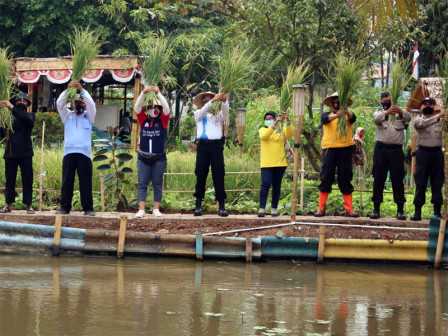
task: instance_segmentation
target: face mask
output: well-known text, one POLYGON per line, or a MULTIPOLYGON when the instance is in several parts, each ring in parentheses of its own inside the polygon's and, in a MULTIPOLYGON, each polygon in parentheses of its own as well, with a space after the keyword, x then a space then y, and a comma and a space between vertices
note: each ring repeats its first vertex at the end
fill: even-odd
POLYGON ((335 102, 333 103, 333 107, 335 110, 339 110, 339 107, 340 103, 339 102, 335 102))
POLYGON ((22 110, 26 110, 27 108, 27 106, 25 104, 21 103, 20 103, 15 106, 22 110))
POLYGON ((388 110, 391 106, 391 102, 387 101, 389 102, 382 103, 383 108, 384 110, 388 110))
POLYGON ((274 124, 274 120, 265 120, 265 126, 268 127, 272 126, 274 124))
POLYGON ((432 115, 434 111, 434 109, 432 107, 428 106, 426 106, 422 111, 424 115, 432 115))
POLYGON ((160 110, 157 108, 151 108, 147 110, 148 116, 151 118, 155 118, 160 114, 160 110))
POLYGON ((84 111, 84 107, 81 105, 76 105, 75 110, 78 115, 83 113, 84 111))

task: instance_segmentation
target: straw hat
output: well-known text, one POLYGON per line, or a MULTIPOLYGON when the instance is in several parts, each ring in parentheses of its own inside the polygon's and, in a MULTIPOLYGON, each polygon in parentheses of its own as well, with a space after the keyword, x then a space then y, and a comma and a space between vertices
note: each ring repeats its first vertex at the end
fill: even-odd
POLYGON ((210 95, 215 96, 215 93, 209 91, 207 92, 203 92, 194 97, 193 102, 198 108, 202 108, 204 105, 202 101, 202 97, 206 95, 210 95))
MULTIPOLYGON (((325 98, 323 102, 325 106, 332 107, 332 101, 334 97, 339 97, 338 93, 336 92, 335 92, 329 96, 325 98)), ((353 101, 351 100, 349 100, 347 107, 352 105, 353 101)))

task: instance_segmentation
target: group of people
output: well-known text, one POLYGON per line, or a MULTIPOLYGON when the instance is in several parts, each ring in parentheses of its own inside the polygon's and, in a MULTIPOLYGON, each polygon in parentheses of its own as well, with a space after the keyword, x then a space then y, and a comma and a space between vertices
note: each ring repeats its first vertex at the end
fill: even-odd
MULTIPOLYGON (((345 215, 349 217, 359 217, 353 209, 352 192, 353 162, 359 164, 366 160, 362 145, 365 128, 359 127, 352 138, 352 126, 356 121, 356 115, 340 104, 338 94, 334 93, 324 99, 323 103, 331 109, 322 115, 323 135, 321 142, 322 155, 319 190, 319 205, 315 217, 325 216, 325 207, 337 173, 337 182, 344 201, 345 215), (338 124, 343 117, 346 123, 345 132, 341 133, 338 124)), ((68 104, 66 98, 67 90, 63 91, 57 101, 57 108, 64 126, 64 154, 62 170, 61 205, 56 213, 69 214, 71 210, 75 175, 78 174, 82 208, 86 216, 94 216, 92 189, 92 142, 91 135, 96 113, 95 102, 79 81, 71 81, 67 87, 75 87, 79 93, 74 104, 68 104)), ((157 85, 145 87, 136 101, 134 108, 140 128, 140 147, 137 160, 138 174, 138 186, 137 197, 139 210, 134 217, 143 218, 146 213, 147 189, 151 181, 154 193, 152 214, 156 217, 163 216, 160 210, 162 195, 163 176, 167 165, 165 146, 167 130, 171 112, 168 104, 157 85), (145 96, 152 91, 156 98, 145 103, 145 96)), ((222 217, 228 216, 225 206, 226 196, 224 181, 225 171, 223 122, 229 117, 229 101, 225 93, 202 92, 192 100, 198 109, 194 113, 196 124, 197 151, 195 171, 196 181, 194 196, 196 200, 194 216, 201 216, 207 177, 211 166, 215 197, 219 205, 218 215, 222 217)), ((369 217, 374 220, 379 218, 385 183, 389 173, 392 185, 394 201, 397 205, 396 219, 406 220, 404 212, 404 156, 405 128, 411 117, 409 112, 392 105, 390 93, 382 93, 381 98, 381 108, 374 113, 373 120, 377 128, 373 164, 373 211, 369 217)), ((441 121, 445 116, 446 110, 435 113, 436 101, 428 97, 421 102, 421 116, 417 117, 414 124, 419 136, 415 175, 416 191, 414 200, 415 212, 410 220, 420 220, 428 180, 430 178, 434 215, 441 217, 442 189, 444 180, 441 121)), ((17 170, 20 165, 23 190, 23 202, 27 207, 27 213, 34 213, 32 206, 32 184, 33 178, 31 133, 35 120, 34 112, 27 112, 27 108, 31 103, 29 97, 23 92, 10 101, 0 101, 0 107, 10 108, 14 118, 12 130, 7 135, 4 155, 6 181, 5 196, 6 206, 0 209, 1 213, 11 212, 15 197, 15 187, 17 170)), ((271 216, 278 216, 277 209, 281 192, 281 183, 288 164, 285 144, 295 131, 287 113, 270 111, 263 116, 264 125, 259 129, 261 180, 258 217, 265 217, 268 193, 272 186, 271 216)))
MULTIPOLYGON (((344 199, 345 215, 349 217, 359 217, 353 210, 352 198, 353 188, 351 181, 353 175, 352 160, 353 154, 356 150, 356 141, 361 142, 363 134, 362 129, 358 129, 354 138, 351 137, 352 131, 352 126, 356 121, 356 116, 345 107, 339 106, 339 94, 335 93, 324 100, 324 104, 330 107, 330 112, 324 113, 321 118, 323 126, 321 180, 319 187, 319 207, 314 216, 320 217, 325 215, 325 206, 335 178, 335 170, 337 169, 338 185, 344 199), (348 126, 344 137, 336 132, 339 118, 346 118, 348 126)), ((373 193, 372 200, 374 208, 369 217, 374 220, 380 218, 380 209, 386 180, 389 174, 391 181, 394 201, 397 206, 396 219, 405 220, 404 205, 406 201, 404 190, 404 179, 405 175, 403 145, 405 141, 405 129, 411 118, 410 113, 396 106, 392 105, 390 93, 381 93, 381 108, 374 113, 373 120, 376 126, 375 146, 373 161, 373 193)), ((446 117, 445 108, 436 114, 436 100, 427 96, 421 101, 420 114, 414 121, 414 126, 418 134, 418 150, 416 154, 416 163, 415 178, 416 190, 414 199, 415 213, 411 216, 411 220, 421 220, 421 210, 425 202, 425 196, 428 179, 430 180, 432 196, 431 201, 434 207, 434 215, 441 218, 441 207, 443 202, 442 191, 444 180, 444 159, 442 149, 442 140, 441 119, 446 117)))

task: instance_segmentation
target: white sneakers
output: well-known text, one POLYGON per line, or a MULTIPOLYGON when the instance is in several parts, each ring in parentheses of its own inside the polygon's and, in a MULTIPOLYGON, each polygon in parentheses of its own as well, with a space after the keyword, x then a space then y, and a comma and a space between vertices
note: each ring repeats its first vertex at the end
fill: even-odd
POLYGON ((143 218, 145 214, 145 210, 139 210, 135 216, 135 218, 143 218))
POLYGON ((159 209, 154 209, 153 212, 153 216, 156 217, 163 217, 163 215, 160 211, 159 209))
MULTIPOLYGON (((136 213, 135 218, 139 219, 143 218, 145 214, 145 210, 140 210, 136 213)), ((160 211, 159 209, 154 209, 152 213, 154 217, 163 217, 163 215, 160 211)))

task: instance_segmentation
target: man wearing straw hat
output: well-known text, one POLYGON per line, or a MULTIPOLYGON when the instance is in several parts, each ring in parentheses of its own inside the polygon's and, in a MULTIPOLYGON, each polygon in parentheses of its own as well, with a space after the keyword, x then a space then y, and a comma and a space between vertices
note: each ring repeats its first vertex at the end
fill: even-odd
POLYGON ((383 200, 383 192, 388 172, 389 172, 392 185, 394 201, 397 205, 397 211, 396 218, 400 220, 407 220, 404 211, 404 204, 406 201, 404 193, 404 178, 405 174, 403 145, 405 141, 405 124, 411 120, 411 116, 409 112, 391 104, 391 96, 389 92, 381 93, 381 103, 382 107, 374 113, 373 120, 377 127, 376 135, 375 139, 376 143, 374 151, 373 174, 374 179, 372 200, 374 204, 374 209, 369 218, 374 219, 380 218, 380 206, 383 200), (391 115, 395 115, 395 121, 392 121, 391 115))
POLYGON ((75 101, 75 106, 67 107, 66 95, 67 90, 62 92, 57 101, 57 108, 64 126, 64 154, 62 172, 61 203, 61 208, 55 213, 60 214, 69 214, 71 210, 75 175, 78 174, 81 200, 81 204, 85 215, 90 216, 96 216, 93 207, 92 184, 92 163, 91 159, 92 147, 92 129, 96 113, 96 107, 94 102, 88 91, 83 88, 79 81, 71 81, 67 87, 77 87, 79 94, 75 101))
POLYGON ((222 217, 228 216, 225 206, 225 201, 227 197, 225 192, 224 181, 225 169, 223 152, 224 148, 224 140, 222 128, 222 124, 229 117, 229 105, 227 100, 227 96, 223 93, 215 94, 211 92, 203 92, 195 97, 193 102, 199 109, 194 112, 195 122, 196 120, 197 135, 196 137, 198 141, 195 174, 197 178, 195 189, 196 205, 194 215, 199 216, 203 215, 202 206, 202 202, 204 198, 206 181, 210 166, 211 166, 213 183, 215 190, 215 197, 219 204, 219 208, 218 215, 222 217), (209 111, 214 101, 221 101, 221 111, 215 115, 209 111))
POLYGON ((441 118, 445 117, 446 111, 444 108, 440 113, 435 113, 436 103, 434 98, 427 97, 422 100, 420 111, 422 115, 416 118, 414 122, 414 126, 418 134, 418 150, 416 154, 416 163, 415 178, 416 190, 414 199, 415 213, 410 219, 414 221, 421 220, 421 211, 422 207, 425 203, 425 196, 428 179, 430 179, 431 191, 432 194, 431 201, 434 211, 434 216, 441 218, 441 207, 443 203, 442 188, 444 181, 444 156, 442 150, 442 137, 441 118))
POLYGON ((27 113, 27 107, 32 104, 28 95, 24 93, 19 93, 11 102, 7 101, 0 101, 0 107, 7 107, 12 111, 13 119, 12 130, 5 134, 2 128, 2 136, 6 136, 4 159, 5 161, 5 175, 6 179, 5 192, 5 200, 7 205, 0 210, 0 213, 12 212, 12 205, 15 201, 15 187, 18 167, 20 167, 22 182, 22 203, 26 205, 28 214, 36 213, 32 207, 32 191, 33 177, 32 158, 34 154, 32 145, 31 134, 35 121, 35 113, 27 113))
POLYGON ((324 104, 332 109, 331 111, 323 114, 320 121, 323 125, 323 137, 321 142, 322 152, 322 160, 320 176, 321 182, 319 186, 319 206, 318 210, 315 214, 316 217, 321 217, 325 215, 325 208, 328 197, 335 179, 335 171, 337 168, 337 181, 344 200, 345 216, 352 217, 358 217, 358 214, 353 211, 352 199, 353 187, 351 180, 353 176, 352 165, 352 155, 355 143, 352 138, 352 125, 356 120, 355 114, 346 110, 341 110, 340 107, 338 93, 334 93, 324 99, 324 104), (346 118, 347 122, 346 134, 343 136, 337 134, 338 118, 346 118))

